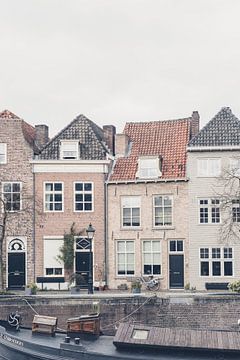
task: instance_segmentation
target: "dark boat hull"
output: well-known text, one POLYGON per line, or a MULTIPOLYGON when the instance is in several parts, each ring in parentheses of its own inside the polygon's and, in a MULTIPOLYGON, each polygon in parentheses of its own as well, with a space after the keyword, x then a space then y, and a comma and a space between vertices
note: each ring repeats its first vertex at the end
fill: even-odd
MULTIPOLYGON (((119 352, 113 344, 113 337, 102 336, 98 339, 94 341, 82 341, 82 345, 75 345, 72 339, 70 344, 64 343, 65 334, 58 334, 54 337, 43 335, 36 335, 32 334, 31 330, 22 329, 18 332, 7 331, 4 327, 0 326, 0 360, 137 360, 184 360, 188 359, 201 360, 219 359, 219 354, 209 353, 199 351, 197 352, 182 351, 179 349, 171 350, 162 349, 152 352, 138 348, 131 349, 125 349, 119 352)), ((228 359, 232 358, 232 354, 226 354, 221 352, 221 359, 228 359)), ((239 360, 239 352, 235 357, 239 360)))

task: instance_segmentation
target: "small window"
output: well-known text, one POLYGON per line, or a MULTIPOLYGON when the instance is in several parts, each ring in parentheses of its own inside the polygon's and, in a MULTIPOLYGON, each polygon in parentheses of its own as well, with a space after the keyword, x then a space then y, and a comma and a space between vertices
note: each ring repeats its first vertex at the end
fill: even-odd
POLYGON ((4 143, 0 143, 0 164, 6 164, 7 162, 7 144, 4 143))
POLYGON ((79 142, 77 141, 61 141, 61 159, 78 159, 79 157, 79 142))
POLYGON ((197 162, 197 173, 199 177, 212 177, 219 176, 221 172, 221 159, 217 158, 208 158, 204 159, 198 159, 197 162))
POLYGON ((3 191, 2 189, 3 194, 3 198, 6 205, 6 210, 11 212, 20 211, 22 207, 21 200, 22 195, 21 192, 21 185, 23 185, 19 182, 10 182, 8 183, 3 183, 3 191))
POLYGON ((153 203, 154 209, 154 225, 157 226, 171 226, 172 224, 172 196, 166 195, 160 195, 154 197, 154 205, 153 203))
POLYGON ((149 331, 150 330, 134 329, 132 334, 132 338, 135 339, 142 340, 146 340, 148 339, 149 331))
POLYGON ((183 240, 170 240, 169 247, 169 251, 172 252, 183 252, 184 248, 183 250, 183 240))
POLYGON ((161 176, 162 174, 160 170, 160 161, 158 157, 142 157, 144 158, 139 158, 138 163, 138 170, 136 176, 138 178, 157 178, 161 176))
POLYGON ((117 259, 117 275, 134 275, 135 271, 135 256, 134 245, 134 241, 128 240, 118 240, 117 243, 116 253, 117 259))
POLYGON ((140 225, 140 208, 141 198, 138 196, 125 196, 127 197, 122 197, 122 226, 125 227, 139 227, 140 225))
POLYGON ((45 183, 45 189, 44 187, 45 193, 44 192, 45 207, 45 211, 63 211, 63 183, 54 182, 52 183, 48 182, 50 183, 45 183))
POLYGON ((89 212, 93 211, 93 183, 83 182, 76 182, 74 185, 74 210, 77 212, 89 212))

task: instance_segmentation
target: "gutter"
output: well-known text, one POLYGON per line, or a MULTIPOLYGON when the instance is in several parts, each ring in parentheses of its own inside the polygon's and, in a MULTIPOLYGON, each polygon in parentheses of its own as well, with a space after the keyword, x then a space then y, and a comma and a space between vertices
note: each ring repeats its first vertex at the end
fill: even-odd
POLYGON ((235 151, 240 150, 240 146, 238 145, 232 146, 189 146, 187 147, 187 151, 192 152, 213 151, 235 151))
POLYGON ((108 185, 115 184, 131 184, 148 183, 158 183, 175 182, 187 182, 189 179, 185 177, 184 178, 172 179, 161 179, 143 180, 118 180, 112 181, 110 180, 106 181, 107 186, 108 185))

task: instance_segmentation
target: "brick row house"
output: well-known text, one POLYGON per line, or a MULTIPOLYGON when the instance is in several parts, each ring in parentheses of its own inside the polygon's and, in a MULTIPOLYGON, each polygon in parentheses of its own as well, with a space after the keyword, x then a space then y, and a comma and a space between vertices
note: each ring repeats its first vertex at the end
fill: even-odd
POLYGON ((34 263, 35 259, 34 252, 34 228, 33 224, 34 218, 34 196, 32 168, 30 161, 39 150, 44 140, 42 137, 42 125, 35 126, 35 128, 8 110, 6 110, 0 113, 0 198, 1 202, 0 223, 0 229, 1 233, 5 231, 3 246, 2 260, 5 271, 4 276, 4 286, 11 289, 24 287, 29 282, 34 281, 34 263), (4 226, 4 218, 6 214, 6 225, 4 226))
MULTIPOLYGON (((0 176, 1 198, 5 200, 9 216, 7 224, 2 257, 5 268, 5 286, 11 289, 21 288, 41 277, 47 279, 66 278, 64 263, 58 259, 65 235, 75 223, 76 235, 74 241, 74 272, 81 274, 84 282, 88 284, 91 264, 93 271, 93 282, 95 287, 106 284, 113 289, 141 275, 161 277, 161 289, 183 289, 187 282, 198 289, 206 289, 206 284, 231 282, 240 276, 240 251, 239 240, 240 210, 238 173, 240 165, 240 121, 234 116, 229 108, 224 108, 199 132, 199 115, 195 110, 191 117, 174 120, 127 123, 122 134, 115 135, 115 127, 111 125, 100 127, 82 115, 78 116, 52 139, 48 140, 48 126, 42 125, 32 126, 7 110, 0 113, 0 176), (91 256, 86 230, 90 223, 96 228, 91 256)), ((58 288, 58 283, 45 284, 50 288, 58 288)), ((0 214, 0 226, 3 220, 3 209, 0 214)))
POLYGON ((126 283, 134 277, 142 275, 152 275, 162 278, 161 289, 173 288, 182 289, 189 276, 188 213, 189 215, 188 180, 186 173, 187 151, 187 145, 190 139, 199 131, 199 115, 194 111, 192 117, 177 120, 134 123, 127 123, 123 133, 116 136, 116 159, 114 167, 107 184, 107 196, 108 210, 107 217, 108 239, 107 244, 108 266, 108 283, 111 288, 115 288, 120 285, 126 283))
MULTIPOLYGON (((69 233, 74 222, 77 235, 74 244, 74 272, 82 275, 82 283, 88 284, 90 274, 89 269, 93 260, 93 278, 94 286, 105 283, 106 270, 105 257, 106 228, 105 221, 105 210, 106 206, 105 197, 105 182, 110 169, 113 157, 115 128, 109 124, 102 129, 84 116, 80 115, 54 137, 41 151, 38 156, 33 162, 34 185, 36 200, 35 229, 35 249, 37 255, 35 260, 36 272, 36 277, 64 277, 64 264, 56 256, 60 254, 59 250, 63 244, 65 233, 69 233), (96 231, 93 243, 93 258, 92 260, 86 230, 91 222, 96 231)), ((58 284, 49 284, 52 289, 58 284)))
POLYGON ((240 238, 239 234, 240 214, 239 188, 240 148, 240 120, 235 117, 230 108, 222 108, 212 120, 188 143, 188 174, 189 204, 190 208, 189 217, 189 279, 191 286, 195 286, 199 289, 205 289, 206 284, 211 287, 211 283, 219 283, 223 285, 238 279, 240 275, 240 238))

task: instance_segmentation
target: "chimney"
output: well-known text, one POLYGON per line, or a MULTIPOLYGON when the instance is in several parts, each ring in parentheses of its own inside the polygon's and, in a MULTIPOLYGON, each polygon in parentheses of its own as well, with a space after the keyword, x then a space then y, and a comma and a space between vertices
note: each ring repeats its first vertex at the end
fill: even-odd
POLYGON ((115 155, 115 138, 116 130, 115 126, 111 125, 105 125, 103 126, 104 138, 107 144, 113 155, 115 155))
POLYGON ((42 148, 48 143, 49 139, 49 130, 47 125, 35 125, 35 138, 37 146, 41 149, 42 148))
POLYGON ((122 157, 123 157, 127 156, 129 148, 129 139, 128 135, 124 134, 116 134, 115 137, 115 142, 116 156, 117 158, 122 157))
POLYGON ((193 111, 191 119, 190 137, 190 139, 191 139, 198 134, 199 130, 199 123, 200 117, 198 111, 193 111))

